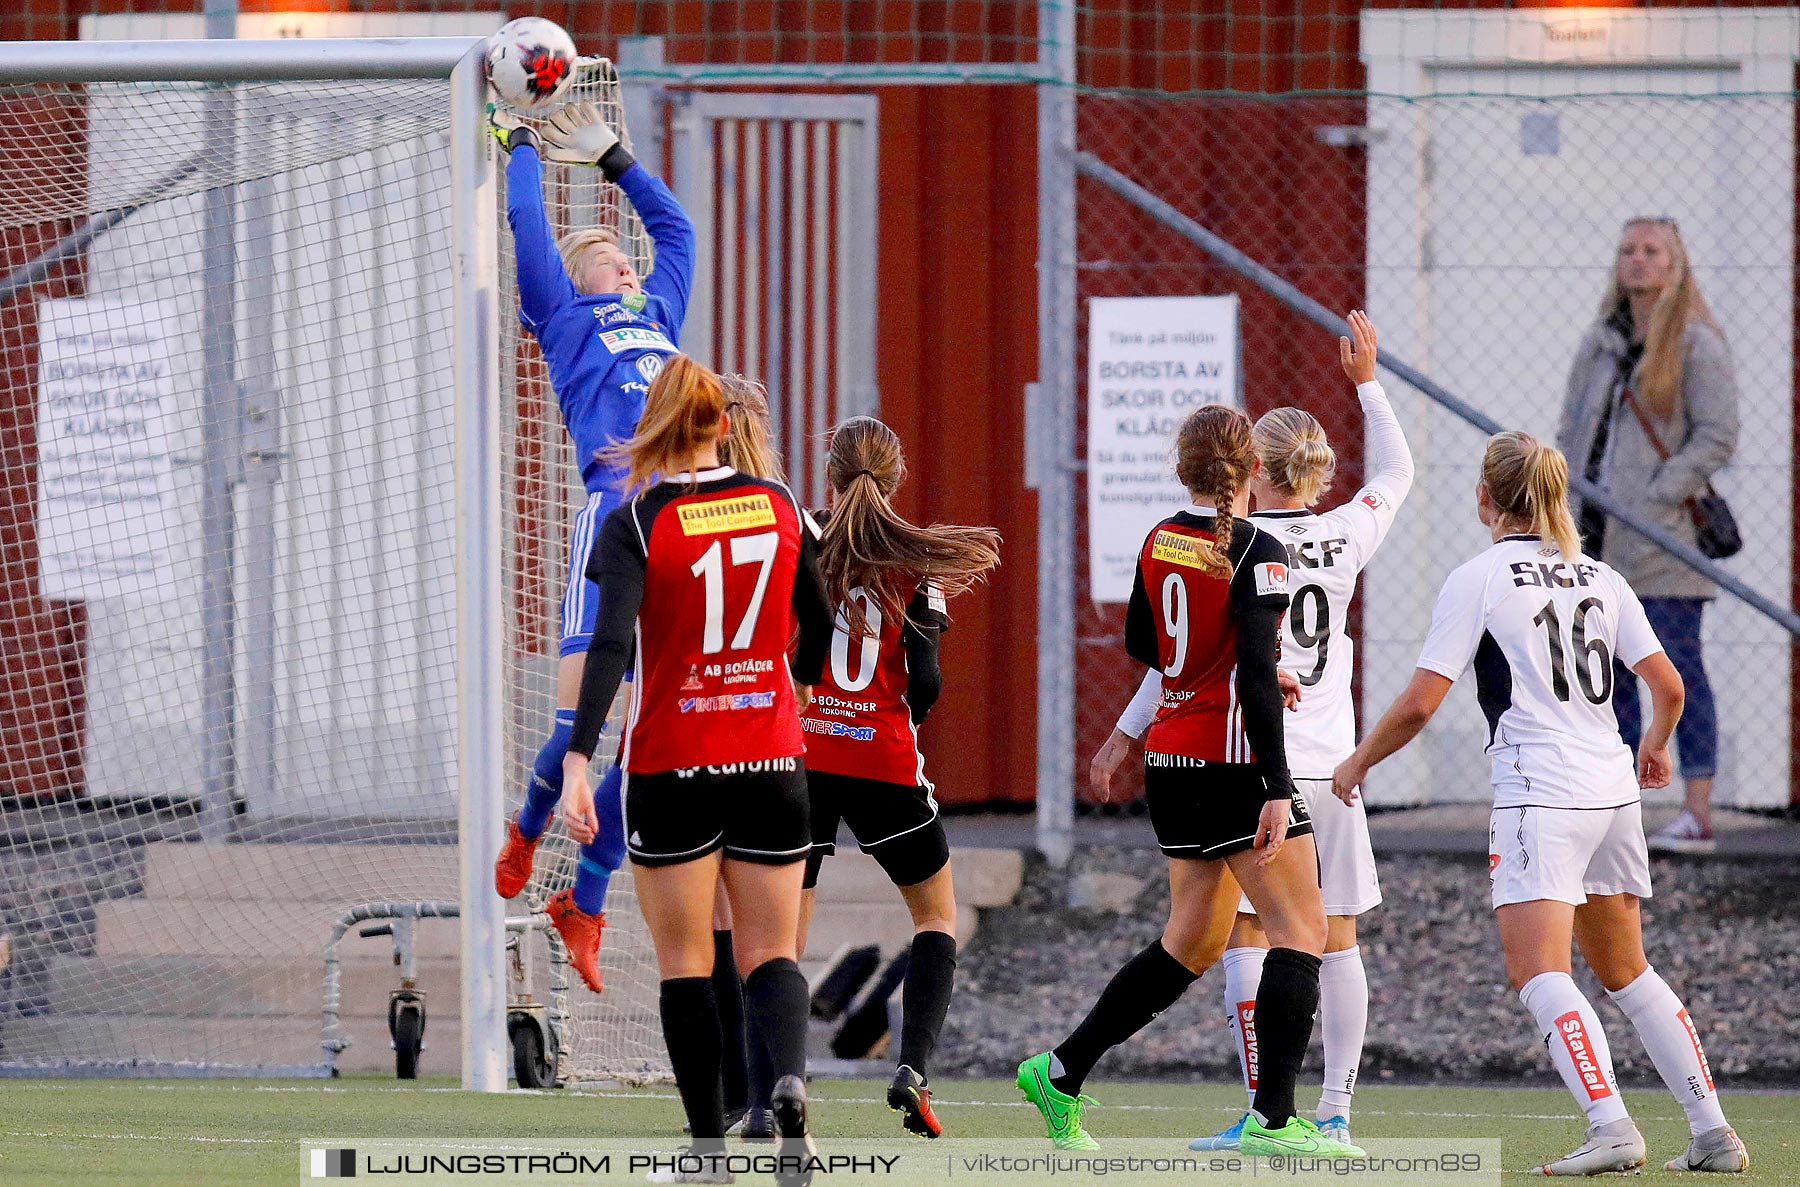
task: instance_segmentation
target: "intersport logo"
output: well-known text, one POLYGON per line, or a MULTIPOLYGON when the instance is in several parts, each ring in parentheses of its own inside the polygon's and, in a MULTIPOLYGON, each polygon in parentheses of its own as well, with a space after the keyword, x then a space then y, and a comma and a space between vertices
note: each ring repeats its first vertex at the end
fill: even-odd
POLYGON ((1614 1094, 1602 1072, 1579 1012, 1571 1011, 1555 1019, 1555 1025, 1570 1055, 1577 1073, 1591 1101, 1599 1101, 1614 1094))

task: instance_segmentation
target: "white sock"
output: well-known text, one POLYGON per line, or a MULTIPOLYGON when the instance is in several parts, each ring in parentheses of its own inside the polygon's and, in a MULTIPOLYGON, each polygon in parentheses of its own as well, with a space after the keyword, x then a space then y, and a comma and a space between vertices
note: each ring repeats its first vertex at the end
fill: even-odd
POLYGON ((1583 1108, 1590 1126, 1629 1117, 1619 1092, 1608 1045, 1598 1015, 1567 972, 1545 972, 1531 979, 1520 991, 1520 999, 1534 1017, 1554 1065, 1579 1105, 1583 1108))
POLYGON ((1686 1111, 1691 1133, 1695 1135, 1727 1124, 1697 1031, 1680 999, 1653 968, 1648 968, 1625 988, 1608 994, 1632 1022, 1663 1081, 1686 1111))
POLYGON ((1254 1019, 1255 1001, 1267 950, 1257 947, 1229 948, 1220 959, 1225 971, 1224 1000, 1228 1025, 1240 1063, 1240 1068, 1247 1093, 1253 1102, 1257 1084, 1257 1043, 1254 1019))
POLYGON ((1369 1000, 1368 985, 1359 947, 1323 954, 1319 978, 1321 1000, 1319 1018, 1323 1041, 1325 1074, 1315 1118, 1321 1122, 1337 1115, 1348 1119, 1367 1028, 1369 1000))

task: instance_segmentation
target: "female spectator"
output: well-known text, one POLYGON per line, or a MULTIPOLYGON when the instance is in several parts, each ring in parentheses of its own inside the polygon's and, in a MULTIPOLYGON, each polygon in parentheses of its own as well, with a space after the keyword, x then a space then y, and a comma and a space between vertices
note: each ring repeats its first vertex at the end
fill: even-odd
MULTIPOLYGON (((1695 541, 1690 503, 1734 454, 1739 429, 1738 394, 1724 335, 1701 293, 1675 221, 1667 218, 1635 218, 1626 222, 1598 320, 1580 343, 1569 378, 1556 444, 1587 477, 1680 539, 1695 541)), ((1653 848, 1684 852, 1712 851, 1711 799, 1717 766, 1718 730, 1714 697, 1702 658, 1702 611, 1717 592, 1714 583, 1623 524, 1609 523, 1598 507, 1582 504, 1576 510, 1585 552, 1614 566, 1642 598, 1644 611, 1687 687, 1687 705, 1676 738, 1685 795, 1685 810, 1650 840, 1653 848)), ((1622 737, 1635 749, 1643 732, 1636 678, 1620 664, 1615 705, 1622 737)))

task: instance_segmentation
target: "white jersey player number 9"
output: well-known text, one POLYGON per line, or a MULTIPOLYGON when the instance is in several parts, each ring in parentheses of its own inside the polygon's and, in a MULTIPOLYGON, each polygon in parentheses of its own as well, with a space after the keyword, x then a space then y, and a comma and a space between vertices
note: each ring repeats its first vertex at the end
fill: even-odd
POLYGON ((1290 611, 1289 624, 1296 643, 1303 649, 1315 649, 1315 663, 1310 672, 1297 674, 1297 678, 1302 687, 1316 686, 1323 677, 1328 663, 1331 627, 1329 599, 1325 589, 1317 585, 1303 585, 1294 593, 1290 611))

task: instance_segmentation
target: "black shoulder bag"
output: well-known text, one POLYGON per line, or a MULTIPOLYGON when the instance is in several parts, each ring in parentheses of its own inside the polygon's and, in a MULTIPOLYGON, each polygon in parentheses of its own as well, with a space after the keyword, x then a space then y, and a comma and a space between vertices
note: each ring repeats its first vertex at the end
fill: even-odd
MULTIPOLYGON (((1696 546, 1701 553, 1712 559, 1724 559, 1736 555, 1743 547, 1742 537, 1734 515, 1725 498, 1708 481, 1697 495, 1689 497, 1685 502, 1696 532, 1696 546)), ((1666 462, 1670 455, 1632 391, 1627 386, 1620 397, 1629 405, 1659 458, 1666 462)))

